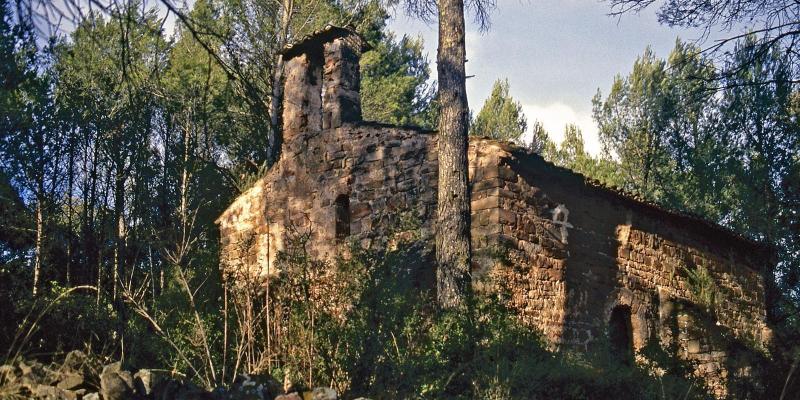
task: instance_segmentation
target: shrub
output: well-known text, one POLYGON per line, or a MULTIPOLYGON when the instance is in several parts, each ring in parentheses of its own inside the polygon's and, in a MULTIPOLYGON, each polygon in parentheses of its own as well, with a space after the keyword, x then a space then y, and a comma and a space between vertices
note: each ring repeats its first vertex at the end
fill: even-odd
POLYGON ((52 283, 48 290, 35 298, 26 295, 16 299, 12 304, 14 309, 6 321, 17 321, 7 325, 8 331, 4 336, 7 361, 23 355, 31 355, 46 359, 59 355, 73 349, 94 349, 99 352, 107 350, 106 346, 114 340, 116 315, 112 307, 104 302, 97 303, 93 287, 84 286, 65 288, 52 283))
MULTIPOLYGON (((658 363, 665 375, 659 376, 644 367, 624 365, 600 343, 592 353, 580 355, 548 351, 540 336, 532 329, 522 325, 514 313, 505 307, 502 295, 483 294, 474 296, 468 312, 442 312, 435 307, 435 297, 431 291, 434 266, 430 251, 422 245, 411 243, 391 251, 371 252, 350 248, 351 257, 324 267, 333 270, 333 274, 305 274, 316 279, 305 283, 329 294, 325 299, 294 303, 295 311, 289 318, 301 318, 290 324, 287 340, 297 340, 294 349, 310 345, 312 360, 304 360, 299 356, 282 358, 281 372, 302 370, 303 386, 332 385, 348 397, 364 396, 375 399, 404 398, 524 399, 551 398, 576 399, 613 397, 639 399, 666 398, 708 398, 702 388, 688 377, 688 369, 669 366, 663 360, 658 363), (339 288, 337 292, 325 291, 321 286, 339 288), (308 315, 314 315, 313 329, 309 319, 301 320, 308 315), (305 334, 299 334, 299 325, 305 326, 305 334)), ((296 265, 285 269, 287 274, 298 273, 304 269, 296 265)), ((296 282, 296 288, 302 287, 295 278, 283 276, 283 282, 296 282)), ((307 258, 289 258, 296 262, 309 262, 307 258)))

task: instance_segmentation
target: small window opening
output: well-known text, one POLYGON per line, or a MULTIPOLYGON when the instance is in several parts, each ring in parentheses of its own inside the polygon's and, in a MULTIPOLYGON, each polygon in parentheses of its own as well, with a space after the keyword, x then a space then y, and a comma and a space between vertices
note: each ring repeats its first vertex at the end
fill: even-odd
POLYGON ((337 197, 335 201, 335 235, 337 240, 346 239, 350 234, 350 218, 349 195, 343 194, 337 197))
POLYGON ((609 323, 609 339, 612 355, 624 364, 630 365, 633 360, 633 341, 631 317, 631 310, 629 306, 617 306, 612 311, 609 323))

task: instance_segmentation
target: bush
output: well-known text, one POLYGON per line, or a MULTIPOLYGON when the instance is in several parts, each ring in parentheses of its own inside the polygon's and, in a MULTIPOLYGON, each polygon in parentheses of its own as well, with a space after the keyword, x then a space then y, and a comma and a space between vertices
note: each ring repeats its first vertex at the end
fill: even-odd
MULTIPOLYGON (((353 244, 347 257, 329 263, 311 259, 305 249, 309 234, 288 242, 288 251, 279 257, 281 274, 271 280, 267 289, 263 282, 238 283, 220 281, 217 269, 172 268, 162 292, 150 299, 124 292, 128 303, 126 363, 139 367, 164 368, 183 373, 208 388, 233 382, 239 373, 258 374, 271 373, 280 380, 287 378, 297 387, 332 386, 346 398, 364 396, 375 399, 405 398, 494 399, 676 398, 697 399, 708 397, 686 368, 656 346, 649 346, 642 355, 663 371, 660 377, 645 367, 624 364, 600 342, 591 353, 551 352, 537 332, 524 325, 506 306, 503 293, 483 293, 472 296, 467 312, 444 312, 437 309, 433 291, 435 270, 432 252, 414 237, 386 251, 364 251, 353 244)), ((102 302, 98 305, 93 292, 73 291, 68 297, 64 288, 55 287, 37 300, 26 299, 14 301, 14 320, 22 321, 26 314, 38 315, 50 307, 25 345, 18 348, 26 355, 57 352, 79 348, 102 349, 104 344, 115 344, 119 321, 112 305, 102 302)), ((213 266, 213 262, 202 262, 203 267, 213 266)))
POLYGON ((52 283, 47 291, 35 298, 26 295, 14 301, 12 313, 8 321, 18 322, 8 324, 3 339, 5 345, 1 348, 9 349, 5 358, 12 359, 22 355, 39 357, 47 360, 74 349, 94 349, 98 352, 108 352, 107 345, 114 342, 116 316, 111 306, 105 302, 97 303, 93 288, 85 286, 69 288, 64 288, 52 283))
MULTIPOLYGON (((295 281, 298 288, 307 285, 318 288, 325 286, 339 288, 334 297, 326 297, 326 301, 296 302, 292 326, 305 326, 306 334, 287 335, 288 340, 297 339, 296 348, 312 345, 312 360, 304 360, 300 357, 284 357, 280 372, 305 370, 291 377, 300 378, 304 386, 331 385, 348 397, 364 396, 376 399, 405 398, 461 398, 514 399, 561 398, 565 399, 612 398, 650 399, 655 398, 709 398, 700 385, 688 378, 688 369, 670 366, 664 370, 665 361, 657 363, 667 374, 661 377, 642 367, 625 365, 600 344, 593 353, 579 355, 549 351, 538 333, 520 323, 517 317, 505 307, 501 296, 483 294, 474 296, 468 312, 441 312, 435 306, 435 297, 432 292, 434 264, 429 251, 419 244, 411 244, 393 251, 367 252, 352 248, 350 258, 326 267, 336 272, 322 280, 299 284, 296 277, 283 276, 283 282, 295 281), (302 320, 307 315, 314 315, 313 329, 309 329, 309 320, 302 320), (331 304, 348 304, 342 309, 327 307, 331 304)), ((295 262, 308 262, 305 258, 288 257, 295 262)), ((295 265, 284 271, 304 271, 295 265)))

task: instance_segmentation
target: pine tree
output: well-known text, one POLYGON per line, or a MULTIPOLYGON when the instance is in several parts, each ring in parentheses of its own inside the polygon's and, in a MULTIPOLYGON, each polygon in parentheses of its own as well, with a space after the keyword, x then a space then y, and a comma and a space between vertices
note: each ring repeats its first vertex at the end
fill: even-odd
POLYGON ((543 124, 537 120, 533 124, 531 130, 531 140, 527 145, 529 150, 534 153, 542 155, 554 152, 555 150, 555 146, 550 137, 549 133, 544 129, 543 124))
POLYGON ((594 118, 598 122, 600 139, 606 153, 618 158, 629 189, 659 199, 658 189, 664 178, 662 168, 667 165, 666 143, 665 135, 672 109, 671 99, 667 82, 666 66, 664 61, 656 58, 649 46, 641 57, 637 59, 629 76, 625 77, 616 76, 607 98, 603 101, 599 91, 593 100, 594 108, 594 118))
POLYGON ((391 32, 380 35, 384 37, 374 45, 373 50, 364 54, 361 60, 361 86, 363 119, 401 125, 414 125, 432 129, 436 122, 433 101, 436 88, 428 84, 430 73, 427 59, 423 55, 423 43, 421 38, 416 39, 404 36, 397 42, 391 32))
POLYGON ((470 127, 470 135, 508 141, 519 142, 527 129, 527 120, 522 110, 521 104, 509 95, 510 84, 506 79, 495 81, 492 91, 470 127))

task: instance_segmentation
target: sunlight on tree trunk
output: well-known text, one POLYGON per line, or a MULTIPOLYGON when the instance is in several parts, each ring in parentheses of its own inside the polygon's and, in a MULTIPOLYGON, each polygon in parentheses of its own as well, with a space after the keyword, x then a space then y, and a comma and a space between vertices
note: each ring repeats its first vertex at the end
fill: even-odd
POLYGON ((33 287, 32 292, 35 297, 37 294, 37 288, 39 283, 41 266, 43 235, 43 213, 41 199, 37 200, 36 213, 36 239, 34 259, 34 266, 33 287))

